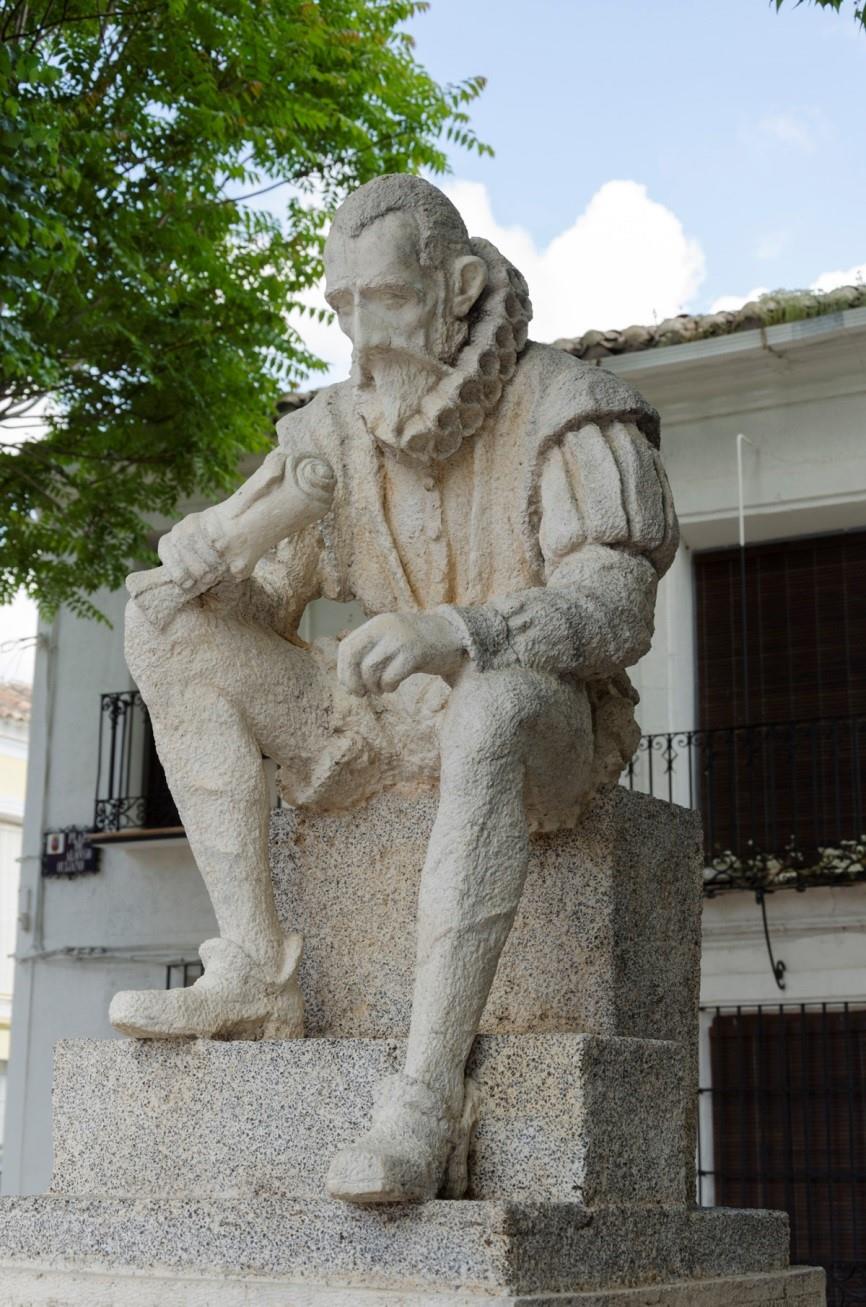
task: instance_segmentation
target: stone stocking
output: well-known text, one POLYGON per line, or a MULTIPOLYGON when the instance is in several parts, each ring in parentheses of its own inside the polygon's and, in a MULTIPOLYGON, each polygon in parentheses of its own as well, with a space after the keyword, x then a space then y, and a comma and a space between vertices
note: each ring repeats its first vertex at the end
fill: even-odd
POLYGON ((528 861, 527 798, 546 807, 540 816, 574 811, 589 773, 592 746, 587 701, 554 677, 515 668, 480 674, 468 669, 454 690, 443 725, 440 806, 430 842, 419 895, 416 980, 405 1073, 440 1093, 450 1113, 459 1112, 462 1101, 464 1069, 522 892, 528 861))

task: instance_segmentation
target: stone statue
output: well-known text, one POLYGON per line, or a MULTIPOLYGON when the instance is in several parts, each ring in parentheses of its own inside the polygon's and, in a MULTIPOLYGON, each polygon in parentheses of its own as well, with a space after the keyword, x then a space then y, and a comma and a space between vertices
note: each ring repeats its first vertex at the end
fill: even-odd
POLYGON ((439 808, 424 867, 418 906, 416 988, 404 1071, 381 1084, 370 1131, 334 1158, 327 1183, 330 1195, 355 1202, 391 1202, 461 1193, 476 1101, 464 1068, 524 884, 530 831, 574 826, 597 787, 614 782, 636 746, 635 695, 624 672, 650 648, 656 587, 677 548, 677 524, 658 450, 658 415, 634 390, 611 374, 526 338, 532 310, 523 276, 486 240, 469 237, 457 210, 437 188, 415 177, 392 174, 367 184, 348 197, 335 217, 325 251, 328 301, 353 345, 352 376, 278 422, 278 447, 235 497, 181 522, 160 541, 161 568, 130 577, 127 660, 149 708, 160 758, 215 910, 221 936, 202 945, 204 976, 188 989, 118 993, 111 1006, 115 1028, 138 1038, 294 1039, 304 1033, 297 971, 302 939, 283 933, 275 909, 267 858, 268 798, 262 755, 279 762, 282 791, 289 803, 320 811, 350 808, 388 787, 440 788, 439 808), (342 640, 306 645, 296 633, 305 606, 316 597, 360 601, 368 620, 342 640))

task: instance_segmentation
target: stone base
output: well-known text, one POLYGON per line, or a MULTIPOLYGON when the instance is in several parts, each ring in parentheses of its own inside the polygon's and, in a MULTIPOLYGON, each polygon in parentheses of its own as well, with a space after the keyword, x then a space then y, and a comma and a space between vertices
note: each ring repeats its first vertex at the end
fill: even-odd
MULTIPOLYGON (((701 901, 703 856, 699 814, 616 785, 599 793, 577 828, 533 837, 524 893, 480 1025, 481 1034, 572 1033, 678 1043, 685 1052, 684 1114, 680 1161, 682 1174, 691 1176, 697 1127, 701 901)), ((415 922, 419 881, 437 805, 436 795, 405 796, 391 791, 348 813, 313 814, 289 808, 273 813, 271 825, 271 868, 277 906, 284 923, 305 936, 301 975, 307 1035, 328 1038, 403 1038, 408 1033, 415 963, 415 922)), ((680 1200, 691 1201, 693 1184, 684 1182, 680 1200)), ((564 1195, 528 1192, 538 1198, 564 1195)))
POLYGON ((132 1272, 60 1271, 0 1264, 0 1307, 263 1307, 436 1307, 573 1307, 825 1307, 824 1272, 802 1267, 766 1274, 731 1277, 564 1295, 479 1296, 453 1292, 386 1290, 305 1285, 268 1279, 195 1277, 132 1272))
MULTIPOLYGON (((700 932, 703 854, 700 817, 696 812, 616 786, 600 792, 577 828, 533 837, 524 893, 480 1025, 481 1033, 574 1032, 696 1043, 700 971, 700 932)), ((316 815, 289 807, 276 811, 271 820, 271 867, 277 906, 284 923, 305 936, 300 978, 305 998, 307 1035, 330 1037, 404 1037, 408 1033, 415 965, 415 922, 419 881, 438 804, 436 795, 408 797, 389 791, 352 812, 316 815)))
MULTIPOLYGON (((281 1041, 68 1041, 57 1045, 54 1091, 54 1172, 51 1191, 69 1196, 196 1198, 209 1194, 237 1198, 261 1195, 322 1199, 329 1159, 367 1128, 376 1083, 402 1066, 404 1051, 400 1040, 309 1040, 281 1041)), ((685 1059, 682 1047, 672 1042, 567 1034, 480 1036, 468 1067, 481 1092, 480 1120, 469 1153, 470 1198, 581 1203, 587 1205, 682 1203, 686 1187, 681 1142, 684 1133, 685 1059)))
POLYGON ((787 1271, 787 1217, 781 1213, 670 1209, 605 1209, 591 1212, 577 1204, 443 1202, 364 1210, 325 1200, 116 1200, 51 1196, 0 1200, 0 1286, 14 1270, 129 1278, 153 1274, 180 1282, 186 1276, 293 1287, 286 1302, 323 1301, 326 1286, 335 1302, 364 1301, 360 1293, 375 1290, 384 1304, 397 1292, 405 1302, 480 1300, 529 1301, 639 1286, 764 1275, 782 1277, 787 1271))

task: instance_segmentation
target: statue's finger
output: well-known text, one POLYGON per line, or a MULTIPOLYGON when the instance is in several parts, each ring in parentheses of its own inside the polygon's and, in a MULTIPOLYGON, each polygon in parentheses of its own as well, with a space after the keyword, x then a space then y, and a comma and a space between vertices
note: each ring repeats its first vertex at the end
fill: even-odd
POLYGON ((399 686, 413 671, 411 661, 405 653, 398 653, 381 673, 380 678, 380 693, 389 693, 395 691, 399 686))
POLYGON ((350 694, 361 697, 367 692, 361 675, 360 664, 361 652, 356 652, 355 648, 350 644, 350 640, 346 640, 341 643, 338 653, 337 672, 339 681, 350 694))
POLYGON ((376 693, 380 691, 381 685, 381 676, 383 671, 397 655, 398 651, 389 645, 379 642, 373 648, 362 660, 360 666, 360 673, 367 692, 376 693))

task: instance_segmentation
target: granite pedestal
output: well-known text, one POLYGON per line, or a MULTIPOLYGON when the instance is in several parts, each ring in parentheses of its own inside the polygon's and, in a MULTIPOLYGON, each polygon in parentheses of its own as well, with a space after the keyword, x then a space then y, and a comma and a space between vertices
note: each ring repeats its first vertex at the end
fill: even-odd
POLYGON ((283 1042, 71 1041, 58 1046, 55 1076, 55 1168, 49 1195, 0 1202, 0 1307, 319 1307, 481 1307, 824 1307, 822 1273, 788 1266, 787 1218, 781 1213, 693 1210, 693 1158, 700 894, 699 831, 693 814, 619 790, 600 797, 582 828, 536 840, 526 894, 468 1068, 481 1089, 482 1113, 470 1152, 466 1200, 360 1210, 323 1197, 324 1174, 332 1153, 364 1126, 376 1081, 400 1065, 411 975, 413 898, 433 803, 388 796, 349 818, 279 814, 274 820, 274 876, 281 908, 307 936, 304 982, 313 1039, 283 1042))

